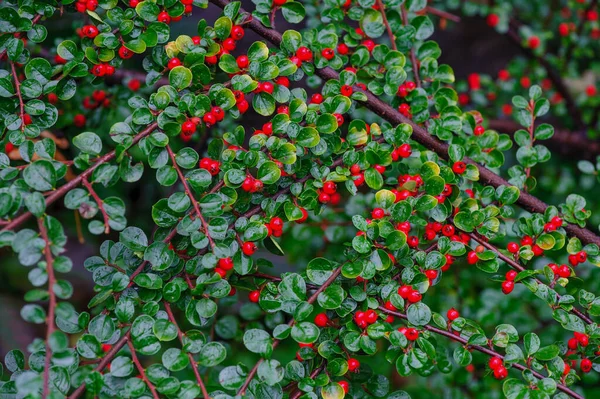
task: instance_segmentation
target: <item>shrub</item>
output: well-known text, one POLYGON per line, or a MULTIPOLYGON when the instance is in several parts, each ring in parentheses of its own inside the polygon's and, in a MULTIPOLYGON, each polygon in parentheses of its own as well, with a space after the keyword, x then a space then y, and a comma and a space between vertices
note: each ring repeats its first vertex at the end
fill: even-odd
POLYGON ((0 398, 120 397, 233 398, 396 398, 441 396, 450 389, 454 398, 480 390, 485 397, 577 398, 598 393, 600 296, 592 265, 600 266, 600 236, 587 228, 598 201, 586 205, 585 195, 596 191, 588 177, 586 193, 562 186, 553 172, 559 167, 597 177, 600 162, 593 164, 600 100, 593 84, 570 88, 566 82, 595 69, 599 33, 596 1, 570 1, 562 11, 545 1, 506 2, 493 6, 471 2, 411 0, 254 1, 252 14, 229 0, 4 2, 0 10, 0 105, 2 121, 0 164, 0 244, 6 269, 18 258, 31 284, 20 312, 26 322, 42 325, 45 333, 26 347, 6 352, 0 398), (436 23, 443 28, 471 15, 520 44, 524 53, 493 77, 475 72, 457 83, 452 68, 440 62, 441 48, 431 37, 436 23), (75 235, 97 245, 96 253, 80 265, 70 260, 75 235), (83 266, 94 287, 90 293, 71 270, 83 266), (573 152, 569 159, 551 160, 550 147, 573 152), (184 23, 193 11, 203 17, 194 29, 184 23), (174 25, 193 35, 173 35, 174 25))

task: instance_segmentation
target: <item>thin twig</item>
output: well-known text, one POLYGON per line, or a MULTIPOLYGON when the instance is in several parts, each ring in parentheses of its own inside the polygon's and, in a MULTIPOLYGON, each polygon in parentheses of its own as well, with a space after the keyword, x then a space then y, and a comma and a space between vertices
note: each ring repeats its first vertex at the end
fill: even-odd
POLYGON ((14 81, 16 94, 19 102, 20 111, 21 127, 21 131, 23 132, 25 128, 25 124, 24 115, 25 115, 24 108, 24 104, 22 96, 20 86, 20 82, 16 70, 14 62, 10 62, 13 79, 14 81))
MULTIPOLYGON (((196 362, 191 353, 188 352, 187 355, 195 376, 197 382, 200 387, 202 394, 204 399, 210 399, 210 397, 197 368, 196 362)), ((174 324, 178 334, 178 337, 183 348, 184 343, 184 339, 183 334, 180 329, 174 316, 170 304, 166 300, 162 300, 163 304, 167 313, 169 320, 174 324)))
MULTIPOLYGON (((310 304, 314 303, 319 295, 334 282, 336 278, 340 275, 343 265, 341 265, 336 269, 335 269, 331 275, 313 294, 307 301, 310 304)), ((239 396, 243 396, 245 392, 256 373, 260 364, 265 360, 262 358, 257 361, 257 362, 251 370, 242 386, 239 390, 237 394, 239 396)), ((272 347, 273 351, 278 345, 281 341, 277 339, 273 341, 272 347)), ((294 317, 288 322, 288 326, 293 326, 295 322, 294 317)))
POLYGON ((82 179, 82 183, 86 188, 90 194, 97 204, 100 211, 103 216, 105 228, 104 232, 107 234, 110 232, 110 226, 109 224, 110 218, 105 209, 103 201, 98 195, 93 188, 92 185, 87 178, 82 179))
POLYGON ((385 6, 382 1, 383 0, 376 0, 376 3, 382 16, 383 21, 384 25, 386 28, 391 44, 393 50, 397 50, 397 46, 395 40, 395 36, 388 21, 385 10, 385 6))
POLYGON ((136 351, 133 345, 130 340, 127 340, 127 344, 129 347, 131 352, 132 360, 136 367, 142 379, 146 384, 150 390, 154 399, 159 399, 159 396, 153 384, 148 379, 144 369, 139 360, 137 356, 136 351))
MULTIPOLYGON (((79 175, 70 181, 54 191, 46 199, 46 207, 47 207, 62 197, 68 192, 82 183, 83 180, 88 178, 101 165, 110 161, 116 157, 116 149, 95 160, 95 163, 79 175)), ((15 218, 0 230, 0 232, 12 230, 19 226, 26 221, 33 215, 27 211, 15 218)), ((131 145, 135 145, 143 138, 147 136, 157 128, 158 124, 154 122, 141 131, 135 136, 133 137, 131 145)))
POLYGON ((200 220, 206 236, 208 238, 211 248, 214 248, 215 244, 208 230, 208 225, 201 212, 198 203, 189 186, 185 177, 176 161, 175 155, 169 145, 167 145, 166 148, 172 162, 173 167, 176 171, 184 187, 185 192, 192 204, 197 216, 200 220))
POLYGON ((43 392, 42 397, 45 399, 50 395, 50 385, 49 378, 52 354, 52 351, 49 343, 52 335, 56 329, 55 320, 56 296, 54 292, 54 286, 56 282, 53 265, 53 256, 51 250, 51 244, 45 224, 45 220, 43 217, 38 219, 38 226, 41 236, 45 243, 44 253, 46 262, 46 271, 48 278, 48 289, 49 297, 48 314, 47 318, 46 347, 45 362, 43 376, 43 392))
MULTIPOLYGON (((498 357, 504 360, 504 356, 497 352, 491 349, 477 345, 473 345, 469 344, 467 339, 461 337, 453 334, 452 332, 440 329, 429 325, 426 325, 421 327, 426 330, 445 337, 460 343, 466 347, 471 348, 493 357, 498 357)), ((522 371, 528 370, 537 378, 541 380, 545 378, 544 376, 536 371, 531 369, 528 367, 518 363, 512 363, 512 367, 522 371)), ((557 383, 557 388, 576 399, 584 399, 583 397, 564 385, 557 383)), ((387 314, 406 320, 409 318, 405 314, 395 311, 389 310, 380 305, 379 310, 387 314)))
MULTIPOLYGON (((127 342, 131 334, 131 330, 130 330, 118 340, 106 354, 94 369, 97 372, 101 372, 116 355, 127 342)), ((84 393, 86 384, 84 379, 84 382, 66 399, 76 399, 84 393)))

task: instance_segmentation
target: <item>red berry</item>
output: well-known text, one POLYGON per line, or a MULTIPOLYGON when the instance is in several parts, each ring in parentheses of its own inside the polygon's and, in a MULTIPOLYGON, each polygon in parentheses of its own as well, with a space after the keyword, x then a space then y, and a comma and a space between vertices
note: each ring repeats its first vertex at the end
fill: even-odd
POLYGON ((502 284, 502 292, 506 295, 510 294, 513 290, 514 288, 514 282, 512 281, 504 281, 502 284))
POLYGON ((592 367, 592 363, 590 359, 586 358, 581 360, 580 367, 582 371, 582 372, 587 373, 591 371, 592 367))
POLYGON ((500 367, 503 366, 503 360, 499 357, 495 356, 495 357, 490 358, 488 362, 490 369, 495 370, 500 367))
POLYGON ((331 181, 326 181, 323 186, 323 192, 330 195, 335 193, 337 191, 337 187, 335 183, 331 181))
POLYGON ((413 328, 410 328, 406 331, 405 335, 406 337, 409 341, 415 341, 417 338, 418 340, 419 332, 417 329, 413 328))
POLYGON ((581 263, 583 263, 587 261, 587 254, 585 251, 581 251, 576 254, 578 262, 581 263))
POLYGON ((372 52, 375 46, 376 45, 374 41, 370 39, 369 39, 362 41, 362 45, 366 47, 369 52, 372 52))
POLYGON ((438 275, 438 271, 433 269, 428 269, 430 270, 426 270, 424 274, 425 274, 428 279, 432 280, 436 279, 438 275))
POLYGON ((243 38, 245 34, 245 32, 244 28, 238 25, 234 25, 231 30, 231 34, 230 35, 233 39, 237 41, 243 38))
POLYGON ((308 213, 305 208, 300 208, 301 211, 303 215, 300 219, 296 220, 296 223, 300 224, 306 221, 308 217, 308 213))
POLYGON ((569 35, 570 31, 569 26, 568 24, 563 22, 564 23, 560 23, 558 29, 559 35, 564 37, 569 35))
POLYGON ((84 115, 82 114, 76 114, 74 117, 74 118, 73 122, 76 127, 81 127, 85 126, 86 122, 86 119, 84 115))
POLYGON ((352 95, 353 91, 353 90, 352 86, 348 85, 343 85, 342 87, 341 85, 340 93, 345 96, 348 97, 352 95))
POLYGON ((195 132, 197 127, 196 126, 192 121, 188 119, 181 126, 181 133, 187 136, 191 135, 195 132))
POLYGON ((540 44, 540 40, 539 37, 535 36, 531 36, 528 40, 528 46, 529 48, 534 49, 538 48, 540 44))
POLYGON ((343 380, 342 380, 337 383, 343 388, 345 394, 347 394, 349 391, 349 383, 347 381, 343 380))
POLYGON ((512 270, 509 270, 505 275, 506 280, 509 281, 514 281, 518 274, 516 271, 512 270))
POLYGON ((260 295, 260 291, 256 290, 249 293, 249 300, 252 302, 256 303, 259 301, 260 295))
POLYGON ((249 104, 247 100, 243 100, 236 104, 236 105, 240 113, 243 114, 248 110, 249 106, 249 104))
POLYGON ((517 243, 513 242, 509 242, 507 246, 507 250, 512 253, 516 253, 518 252, 520 247, 519 246, 517 243))
POLYGON ((334 58, 335 54, 334 50, 330 48, 326 48, 321 51, 321 54, 325 59, 330 60, 333 58, 334 58))
POLYGON ((490 27, 495 27, 498 25, 499 21, 499 16, 495 14, 489 14, 486 19, 487 23, 490 27))
POLYGON ((503 366, 498 366, 493 372, 494 378, 498 379, 499 380, 505 379, 508 375, 508 373, 507 369, 503 366))
POLYGON ((215 270, 216 273, 219 274, 222 279, 226 277, 227 273, 227 271, 219 267, 216 267, 215 270))
POLYGON ((171 22, 171 18, 169 14, 165 11, 161 11, 157 16, 157 21, 160 22, 167 24, 168 24, 171 22))
POLYGON ((193 35, 192 40, 195 45, 199 45, 201 42, 201 37, 199 36, 194 36, 193 35))
POLYGON ((414 248, 418 246, 419 244, 419 240, 417 236, 409 236, 407 240, 407 245, 408 243, 409 247, 414 248))
POLYGON ((249 63, 249 58, 245 55, 240 55, 239 57, 238 55, 236 62, 237 62, 237 66, 241 69, 244 69, 248 67, 249 63))
POLYGON ((380 219, 384 217, 385 216, 385 212, 384 209, 380 208, 375 208, 372 212, 372 218, 375 219, 380 219))
POLYGON ((329 321, 329 320, 328 316, 324 313, 320 313, 315 316, 315 321, 314 319, 315 324, 319 327, 325 327, 328 325, 329 321))
POLYGON ((474 251, 470 251, 467 256, 467 262, 472 265, 477 263, 479 259, 479 258, 476 252, 474 251))
POLYGON ((227 271, 232 269, 234 265, 232 259, 228 257, 229 258, 221 258, 218 263, 220 268, 221 268, 227 271))
POLYGON ((283 220, 279 217, 276 217, 272 218, 269 224, 272 230, 276 231, 278 230, 282 230, 284 224, 283 220))
POLYGON ((235 50, 236 46, 236 42, 235 40, 231 38, 228 38, 223 41, 222 45, 225 50, 229 52, 235 50))
POLYGON ((479 125, 477 126, 476 126, 474 130, 474 134, 475 136, 479 136, 483 134, 485 132, 485 128, 483 126, 479 125))
POLYGON ((246 256, 250 256, 254 254, 256 252, 257 248, 256 244, 253 242, 244 242, 242 245, 242 251, 246 256))
POLYGON ((310 61, 312 58, 312 51, 308 48, 303 46, 303 47, 298 48, 296 52, 296 56, 302 61, 310 61))
POLYGON ((567 343, 568 348, 572 350, 576 350, 578 346, 578 342, 576 338, 570 338, 567 343))
POLYGON ((359 165, 357 164, 355 164, 351 166, 350 171, 352 175, 357 175, 361 173, 361 169, 359 165))
POLYGON ((181 61, 177 58, 171 58, 168 62, 167 67, 170 71, 171 70, 178 66, 182 65, 181 61))
POLYGON ((587 347, 589 343, 589 339, 588 335, 581 333, 577 333, 576 336, 577 340, 581 346, 586 347, 587 347))
POLYGON ((467 166, 464 162, 460 161, 458 161, 454 163, 452 167, 453 172, 457 174, 463 174, 466 170, 467 166))
POLYGON ((403 158, 407 158, 411 156, 412 152, 412 148, 411 148, 410 144, 404 143, 406 144, 403 144, 397 149, 398 153, 399 156, 403 158))
POLYGON ((452 321, 456 319, 460 316, 459 312, 456 309, 452 308, 448 310, 447 315, 448 320, 452 321))
POLYGON ((342 43, 339 43, 337 47, 337 51, 340 55, 344 55, 348 54, 349 50, 348 46, 346 44, 342 43))
POLYGON ((374 310, 370 309, 365 312, 365 318, 368 323, 371 324, 375 323, 377 321, 378 317, 377 313, 374 310))
POLYGON ((357 359, 351 358, 349 358, 348 361, 348 370, 351 372, 353 372, 359 368, 360 364, 360 363, 357 359))
POLYGON ((95 11, 96 7, 97 9, 98 4, 97 0, 87 0, 86 5, 87 10, 91 11, 95 11))
POLYGON ((508 70, 504 69, 498 72, 498 79, 503 81, 507 81, 510 77, 510 74, 508 70))
POLYGON ((408 285, 404 285, 400 287, 399 286, 398 292, 399 296, 404 299, 407 299, 410 294, 413 290, 414 289, 410 286, 408 285))
POLYGON ((311 96, 311 102, 315 104, 321 104, 323 101, 323 97, 320 93, 316 93, 311 96))
POLYGON ((413 303, 417 303, 418 302, 422 299, 422 295, 419 291, 415 290, 414 290, 412 291, 411 291, 407 298, 409 302, 413 303))
POLYGON ((571 270, 567 265, 563 265, 559 267, 558 272, 559 277, 568 278, 571 276, 571 270))

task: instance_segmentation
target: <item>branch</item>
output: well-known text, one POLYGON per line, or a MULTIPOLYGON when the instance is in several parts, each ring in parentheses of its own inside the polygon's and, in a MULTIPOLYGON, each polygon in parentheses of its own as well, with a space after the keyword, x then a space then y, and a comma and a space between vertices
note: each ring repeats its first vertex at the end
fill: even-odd
MULTIPOLYGON (((127 342, 131 334, 131 330, 129 330, 124 336, 119 339, 106 354, 94 369, 97 372, 101 372, 115 356, 127 342)), ((85 380, 67 399, 75 399, 79 397, 85 390, 85 384, 86 386, 85 380)))
MULTIPOLYGON (((412 138, 419 143, 437 154, 444 160, 448 160, 448 144, 440 141, 432 135, 425 129, 399 113, 399 112, 370 92, 356 86, 355 90, 363 93, 368 97, 363 105, 382 118, 395 125, 404 123, 412 126, 413 130, 412 138)), ((474 165, 479 169, 480 183, 494 187, 505 186, 512 186, 509 182, 485 167, 478 164, 469 158, 464 158, 464 162, 474 165)), ((548 205, 536 197, 522 191, 517 202, 527 211, 543 214, 548 205)), ((253 19, 247 23, 248 27, 267 40, 279 46, 283 37, 277 31, 264 27, 257 19, 253 19)), ((564 228, 570 235, 579 238, 584 244, 593 243, 600 246, 600 238, 591 231, 573 224, 569 224, 564 228)), ((328 80, 339 79, 339 74, 334 70, 328 67, 321 69, 316 69, 315 73, 323 79, 328 80)), ((229 0, 210 0, 210 2, 222 8, 229 4, 229 0)), ((242 13, 246 11, 239 9, 242 13)))
POLYGON ((21 132, 23 132, 25 128, 25 124, 24 115, 25 115, 24 108, 24 104, 21 92, 19 79, 16 70, 14 62, 10 62, 13 80, 14 80, 16 94, 18 98, 20 110, 21 126, 21 132))
POLYGON ((103 216, 105 228, 105 234, 108 234, 110 232, 110 228, 109 223, 110 219, 104 207, 103 201, 97 194, 93 188, 91 184, 86 177, 81 181, 97 204, 100 211, 103 216))
MULTIPOLYGON (((486 241, 483 237, 476 233, 467 233, 473 240, 490 250, 496 253, 498 257, 506 263, 512 268, 520 272, 526 270, 522 265, 518 263, 514 260, 500 252, 495 246, 486 241)), ((572 309, 568 312, 571 312, 581 319, 586 323, 591 325, 595 323, 589 317, 579 310, 573 305, 572 309)), ((535 281, 539 284, 544 285, 548 285, 539 280, 540 279, 535 278, 535 281)), ((558 304, 561 296, 557 292, 556 294, 558 304)))
MULTIPOLYGON (((97 159, 93 165, 75 178, 59 188, 46 198, 46 208, 57 200, 64 196, 67 192, 76 187, 89 177, 101 165, 115 158, 116 156, 116 150, 114 150, 97 159)), ((33 215, 27 211, 12 220, 0 230, 0 232, 9 230, 13 230, 29 219, 33 215)), ((140 140, 148 135, 157 128, 158 124, 154 122, 138 133, 133 139, 131 145, 137 144, 140 140)))
MULTIPOLYGON (((600 142, 587 139, 584 135, 579 134, 579 132, 571 131, 563 129, 555 130, 553 137, 542 143, 551 148, 553 152, 557 152, 563 155, 591 160, 595 160, 597 156, 600 156, 600 142)), ((490 120, 487 125, 491 129, 510 134, 512 134, 523 127, 516 123, 510 120, 490 120)))
POLYGON ((38 226, 41 236, 45 243, 44 253, 46 261, 46 270, 48 277, 48 283, 49 303, 47 320, 46 347, 45 360, 43 376, 43 391, 42 398, 48 398, 50 394, 50 384, 49 379, 52 351, 49 343, 50 339, 56 328, 54 319, 55 319, 56 296, 53 289, 56 282, 53 265, 53 256, 51 250, 51 244, 46 227, 44 223, 44 217, 38 219, 38 226))
MULTIPOLYGON (((188 352, 187 354, 189 361, 192 366, 193 371, 197 382, 200 387, 202 394, 204 399, 209 399, 210 397, 197 368, 196 363, 191 353, 188 352)), ((175 326, 177 330, 179 340, 180 340, 182 347, 184 346, 184 341, 183 334, 180 329, 174 316, 171 308, 169 303, 165 300, 162 300, 163 304, 167 313, 169 319, 175 326)))
MULTIPOLYGON (((339 275, 340 275, 343 265, 340 265, 324 283, 313 294, 307 301, 309 304, 313 304, 316 300, 320 293, 321 293, 332 284, 339 275)), ((254 366, 248 375, 243 385, 240 389, 237 394, 239 396, 244 396, 245 392, 256 373, 260 364, 265 360, 261 357, 254 366)), ((280 342, 280 340, 275 339, 272 345, 273 350, 277 347, 280 342)), ((288 326, 293 326, 295 322, 294 317, 288 322, 288 326)))
POLYGON ((192 203, 194 209, 196 213, 202 224, 205 234, 209 241, 211 248, 214 248, 215 244, 211 236, 208 231, 208 225, 201 212, 198 203, 195 198, 188 184, 186 179, 178 165, 174 154, 172 150, 168 144, 166 148, 173 165, 173 167, 176 171, 184 187, 185 192, 188 197, 192 203))
MULTIPOLYGON (((414 46, 411 45, 409 52, 411 60, 413 71, 414 76, 417 87, 421 87, 421 83, 419 73, 419 68, 414 50, 414 46)), ((404 26, 408 26, 409 24, 407 12, 406 8, 404 4, 402 4, 401 7, 402 22, 404 26)))
POLYGON ((149 380, 146 375, 145 371, 138 358, 134 347, 130 340, 127 340, 127 344, 130 349, 132 357, 132 361, 133 361, 142 379, 146 384, 150 390, 154 399, 159 399, 159 396, 153 384, 149 380))
MULTIPOLYGON (((427 6, 425 9, 425 13, 429 13, 429 14, 437 16, 444 19, 450 20, 457 23, 461 22, 461 18, 459 16, 455 15, 443 10, 438 9, 433 7, 427 6)), ((420 14, 420 11, 419 13, 416 14, 420 14)))
MULTIPOLYGON (((426 330, 445 337, 460 343, 466 347, 468 347, 493 357, 498 357, 504 360, 504 356, 493 350, 477 345, 473 345, 469 344, 467 339, 461 337, 453 334, 452 332, 440 329, 429 325, 422 326, 422 328, 426 330)), ((528 370, 537 378, 541 380, 545 378, 544 376, 536 371, 518 363, 513 363, 512 367, 522 371, 528 370)), ((557 383, 557 388, 572 397, 578 399, 584 399, 584 397, 576 393, 563 384, 557 383)), ((387 314, 406 320, 409 318, 404 314, 394 311, 389 310, 380 305, 379 310, 387 314)))
POLYGON ((382 16, 383 22, 386 28, 389 38, 391 42, 391 46, 393 50, 397 50, 397 46, 395 40, 395 36, 387 19, 387 17, 385 11, 385 5, 384 5, 382 0, 376 0, 376 3, 382 16))

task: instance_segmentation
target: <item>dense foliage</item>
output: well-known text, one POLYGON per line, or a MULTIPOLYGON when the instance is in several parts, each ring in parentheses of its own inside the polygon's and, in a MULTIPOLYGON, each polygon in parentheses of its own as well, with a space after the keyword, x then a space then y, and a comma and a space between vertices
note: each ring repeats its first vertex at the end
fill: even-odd
POLYGON ((484 397, 531 398, 580 398, 597 396, 600 367, 600 299, 596 265, 600 266, 597 197, 589 203, 571 180, 567 188, 555 176, 560 167, 587 174, 588 195, 596 190, 600 97, 594 84, 600 36, 597 0, 480 2, 408 0, 253 0, 251 13, 229 0, 72 0, 66 1, 8 0, 0 6, 0 228, 3 268, 18 259, 30 283, 20 314, 26 322, 42 325, 45 335, 20 349, 8 350, 0 367, 0 398, 234 398, 354 398, 465 397, 480 391, 484 397), (522 47, 524 53, 493 77, 475 72, 457 83, 452 67, 439 62, 443 50, 431 38, 437 25, 444 30, 466 18, 478 18, 522 47), (82 266, 94 284, 87 307, 72 299, 79 287, 70 283, 70 274, 82 266), (77 238, 98 244, 95 255, 75 265, 68 254, 77 238), (184 26, 192 13, 203 17, 194 27, 184 26), (569 160, 552 158, 551 148, 569 154, 569 160), (142 199, 132 200, 132 185, 143 189, 142 199), (295 265, 285 270, 280 263, 284 255, 295 265), (66 14, 76 22, 60 25, 66 14), (192 34, 174 35, 175 27, 192 34))

